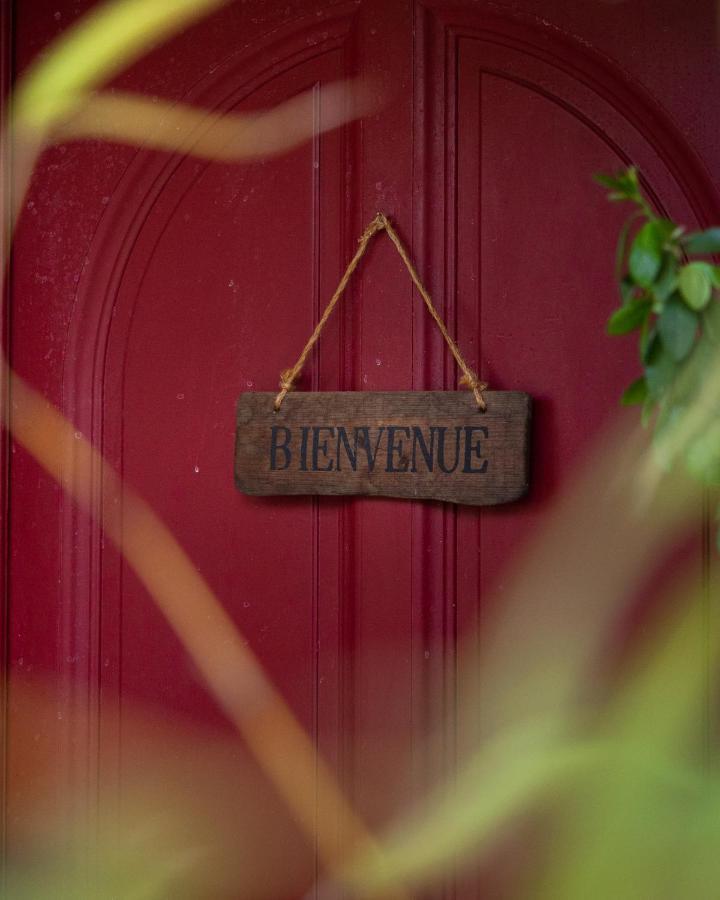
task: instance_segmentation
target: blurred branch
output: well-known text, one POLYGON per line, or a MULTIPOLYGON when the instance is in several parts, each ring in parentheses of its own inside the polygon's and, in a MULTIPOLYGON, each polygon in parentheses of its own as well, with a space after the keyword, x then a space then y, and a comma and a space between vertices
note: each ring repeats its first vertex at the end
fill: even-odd
MULTIPOLYGON (((338 820, 342 822, 348 848, 377 852, 366 829, 343 796, 334 777, 240 635, 230 617, 164 523, 143 500, 125 485, 101 455, 56 408, 11 370, 3 358, 1 374, 11 400, 4 419, 13 436, 80 506, 92 513, 91 486, 97 473, 102 473, 103 497, 101 524, 108 536, 117 544, 182 643, 210 691, 246 741, 260 765, 311 840, 316 840, 321 858, 331 873, 339 868, 338 820)), ((127 95, 93 95, 92 90, 164 39, 217 6, 223 0, 118 0, 100 5, 67 31, 22 78, 17 89, 10 126, 14 152, 14 205, 10 233, 39 152, 50 141, 87 137, 99 137, 194 153, 214 159, 239 159, 278 153, 307 139, 317 129, 310 91, 275 109, 252 116, 220 116, 185 107, 168 107, 127 95)), ((337 83, 324 90, 321 129, 333 128, 367 108, 362 92, 337 83)))
POLYGON ((46 400, 15 373, 10 373, 11 410, 8 424, 14 437, 78 504, 92 514, 91 493, 95 473, 101 473, 103 490, 102 525, 106 535, 117 544, 172 628, 215 699, 244 738, 263 771, 272 782, 307 835, 317 840, 319 852, 330 872, 337 872, 340 863, 337 821, 342 821, 350 849, 369 852, 373 859, 378 852, 364 826, 347 803, 332 774, 319 757, 316 748, 263 671, 262 666, 239 634, 232 620, 162 520, 119 477, 96 449, 46 400), (318 808, 325 812, 326 818, 318 816, 318 808))

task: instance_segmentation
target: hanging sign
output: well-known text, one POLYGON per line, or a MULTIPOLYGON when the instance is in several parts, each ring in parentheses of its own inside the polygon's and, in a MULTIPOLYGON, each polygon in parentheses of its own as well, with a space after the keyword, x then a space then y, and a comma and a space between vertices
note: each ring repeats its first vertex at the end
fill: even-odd
POLYGON ((527 491, 530 396, 517 392, 485 392, 486 410, 481 412, 470 392, 320 392, 290 394, 276 412, 273 393, 244 393, 238 402, 235 474, 237 487, 245 493, 259 495, 306 494, 343 495, 351 494, 437 500, 476 505, 499 504, 520 498, 527 491))
POLYGON ((244 493, 260 495, 297 494, 351 494, 439 500, 474 505, 498 504, 523 497, 528 487, 530 397, 521 392, 491 392, 466 363, 431 300, 390 221, 379 213, 362 235, 358 247, 324 313, 293 368, 282 373, 279 394, 247 393, 238 402, 235 465, 236 484, 244 493), (373 236, 382 230, 388 234, 463 375, 461 380, 471 392, 384 392, 290 393, 313 347, 373 236))

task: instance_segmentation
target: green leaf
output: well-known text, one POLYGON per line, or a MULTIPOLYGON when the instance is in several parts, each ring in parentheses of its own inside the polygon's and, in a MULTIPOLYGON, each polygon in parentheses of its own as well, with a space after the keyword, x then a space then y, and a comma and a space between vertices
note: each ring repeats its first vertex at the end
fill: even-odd
POLYGON ((596 182, 614 192, 610 199, 619 200, 636 200, 639 194, 639 185, 636 167, 631 167, 627 170, 614 175, 608 175, 601 173, 597 173, 593 177, 596 182))
POLYGON ((720 266, 710 266, 710 275, 712 282, 715 287, 720 288, 720 266))
POLYGON ((653 342, 659 341, 655 327, 651 327, 649 317, 643 324, 640 336, 639 346, 640 352, 640 357, 643 364, 648 364, 653 346, 653 342))
POLYGON ((692 254, 712 254, 720 252, 720 227, 715 227, 702 232, 697 232, 689 235, 683 240, 683 245, 687 253, 692 254))
POLYGON ((602 186, 613 190, 617 189, 618 185, 617 176, 608 175, 603 173, 595 173, 592 177, 595 182, 602 186))
POLYGON ((660 272, 663 260, 663 251, 665 243, 674 229, 674 224, 666 220, 657 220, 648 222, 640 229, 633 242, 628 261, 630 274, 634 281, 642 287, 650 287, 656 279, 660 272))
POLYGON ((646 299, 641 300, 634 300, 614 312, 610 318, 607 325, 607 333, 613 335, 620 335, 628 333, 641 326, 649 314, 651 307, 651 302, 646 299))
POLYGON ((676 294, 668 300, 658 321, 658 329, 664 346, 675 361, 680 362, 687 356, 694 344, 698 326, 698 316, 684 304, 676 294))
POLYGON ((661 405, 655 428, 654 440, 667 464, 671 463, 673 452, 667 442, 668 436, 678 432, 684 421, 687 413, 687 405, 675 402, 674 397, 671 403, 666 399, 661 405))
POLYGON ((677 364, 669 352, 665 349, 661 340, 656 334, 651 344, 645 369, 645 377, 650 394, 655 399, 659 398, 670 385, 674 379, 677 368, 677 364))
POLYGON ((619 279, 623 270, 626 252, 628 236, 631 228, 635 220, 643 213, 636 211, 626 220, 621 229, 618 240, 616 251, 616 261, 615 270, 616 278, 619 279))
POLYGON ((707 306, 703 314, 703 330, 709 340, 716 345, 720 345, 720 302, 714 301, 707 306))
POLYGON ((626 406, 644 404, 648 396, 648 391, 647 382, 643 376, 632 383, 624 392, 621 398, 621 404, 626 406))
POLYGON ((663 260, 661 270, 657 279, 651 289, 656 301, 657 312, 661 311, 663 305, 669 296, 676 290, 678 283, 677 271, 678 267, 677 261, 673 254, 667 252, 663 254, 663 260))
POLYGON ((637 289, 636 286, 630 278, 626 277, 619 282, 619 287, 622 303, 627 304, 632 300, 637 289))
POLYGON ((624 184, 625 183, 632 186, 635 190, 639 189, 638 171, 636 166, 629 166, 622 176, 624 184))
POLYGON ((680 269, 678 280, 678 286, 681 294, 690 308, 694 310, 701 310, 709 303, 712 293, 712 280, 713 276, 712 267, 706 263, 700 262, 691 262, 680 269))

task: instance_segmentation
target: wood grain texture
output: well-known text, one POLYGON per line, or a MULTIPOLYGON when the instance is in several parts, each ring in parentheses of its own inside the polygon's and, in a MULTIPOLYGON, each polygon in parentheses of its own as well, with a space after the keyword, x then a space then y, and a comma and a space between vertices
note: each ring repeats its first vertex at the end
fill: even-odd
POLYGON ((319 494, 332 495, 352 494, 417 499, 433 499, 467 505, 494 505, 520 499, 529 486, 529 433, 531 398, 521 392, 486 392, 487 412, 481 412, 468 392, 314 392, 289 394, 277 413, 273 407, 274 393, 244 393, 238 401, 235 458, 235 485, 247 495, 319 494))

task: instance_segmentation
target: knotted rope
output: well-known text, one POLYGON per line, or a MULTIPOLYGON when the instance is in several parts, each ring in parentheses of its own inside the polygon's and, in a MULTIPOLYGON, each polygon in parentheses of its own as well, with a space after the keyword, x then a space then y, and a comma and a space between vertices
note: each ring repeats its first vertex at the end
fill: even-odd
POLYGON ((456 343, 450 335, 442 319, 433 305, 431 298, 424 286, 399 237, 387 217, 382 213, 378 213, 362 234, 355 254, 346 269, 333 295, 294 366, 282 372, 280 378, 280 391, 275 398, 274 409, 278 411, 287 393, 292 390, 309 354, 321 333, 374 235, 384 230, 394 244, 427 308, 438 327, 460 369, 463 373, 460 383, 469 386, 481 411, 485 411, 486 403, 482 392, 489 386, 479 378, 464 360, 456 343))

